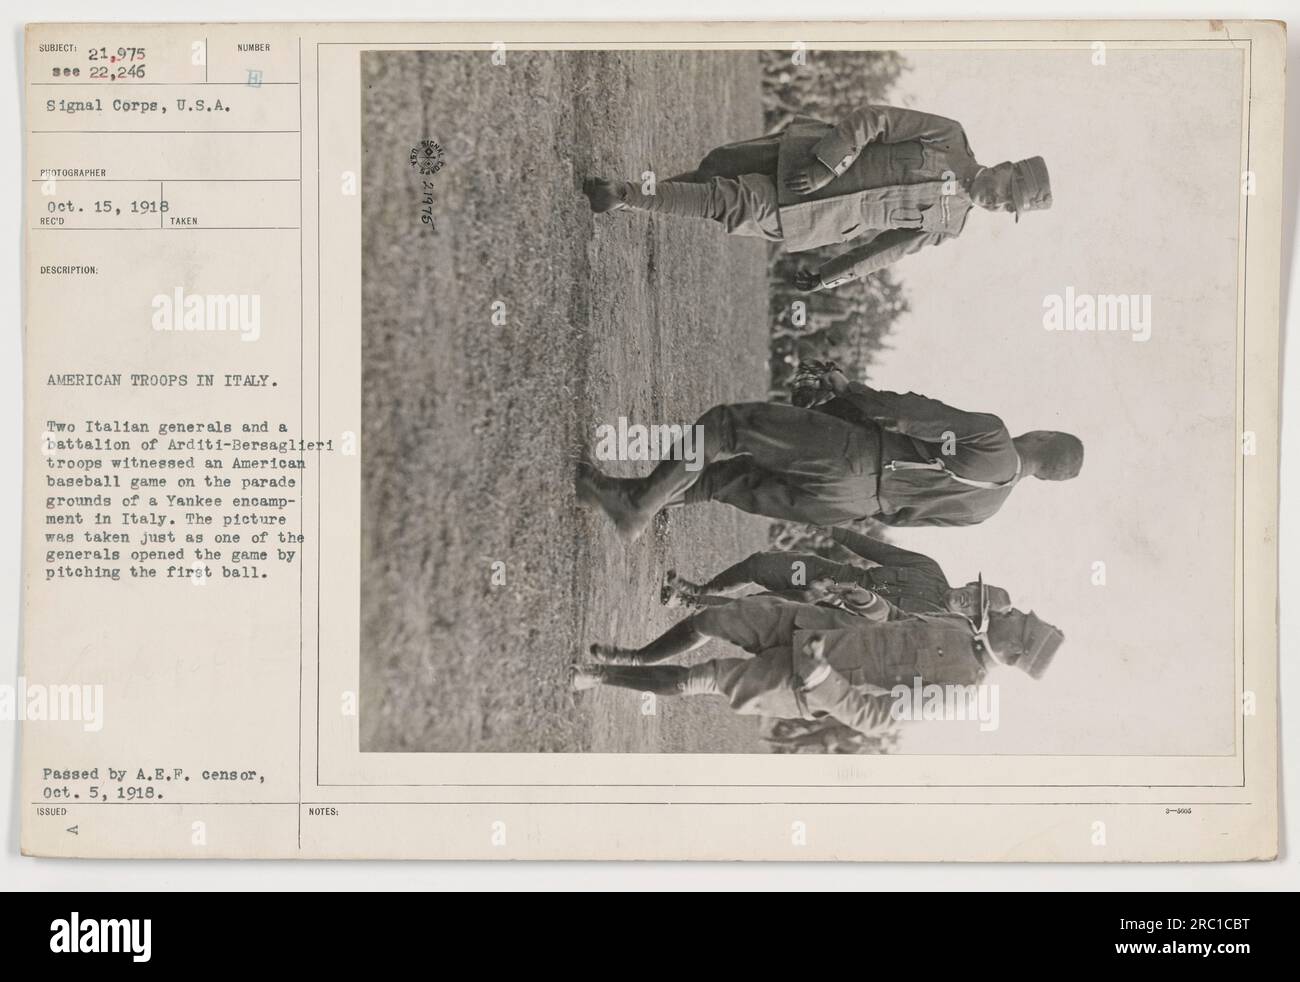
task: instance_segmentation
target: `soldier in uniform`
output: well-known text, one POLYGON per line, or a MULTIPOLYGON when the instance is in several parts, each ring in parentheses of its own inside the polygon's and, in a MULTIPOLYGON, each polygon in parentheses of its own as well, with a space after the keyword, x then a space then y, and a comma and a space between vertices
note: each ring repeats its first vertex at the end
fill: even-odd
POLYGON ((791 602, 778 597, 758 596, 702 610, 644 647, 633 651, 595 646, 604 663, 576 665, 571 669, 571 686, 576 692, 606 685, 665 695, 723 695, 734 712, 789 719, 814 719, 828 716, 863 734, 888 727, 894 686, 916 684, 977 685, 993 665, 1010 665, 1040 679, 1063 641, 1062 631, 1020 610, 992 611, 982 602, 979 623, 961 614, 916 614, 900 620, 870 621, 840 610, 791 602), (689 667, 661 662, 699 647, 710 638, 723 638, 748 652, 752 657, 719 658, 689 667))
MULTIPOLYGON (((854 563, 839 563, 813 553, 781 551, 758 552, 731 566, 703 584, 694 583, 668 571, 660 599, 668 606, 703 605, 753 583, 772 593, 808 585, 815 589, 859 587, 887 601, 904 613, 958 613, 975 617, 979 598, 979 581, 952 588, 941 566, 931 557, 893 545, 844 527, 828 529, 830 537, 843 548, 874 565, 867 567, 854 563)), ((1012 606, 1007 590, 992 585, 985 587, 992 609, 1003 612, 1012 606)))
POLYGON ((814 525, 834 526, 871 516, 891 526, 976 524, 996 513, 1018 482, 1028 476, 1055 482, 1074 478, 1082 467, 1083 445, 1073 434, 1034 430, 1013 439, 1000 419, 990 414, 965 412, 923 396, 879 391, 849 380, 829 362, 800 401, 819 402, 815 407, 761 402, 717 405, 697 422, 702 438, 697 459, 705 466, 691 471, 679 448, 644 478, 618 479, 605 475, 587 461, 580 462, 576 482, 580 503, 603 510, 624 538, 633 542, 657 512, 665 506, 721 501, 751 513, 814 525))
POLYGON ((1052 201, 1047 168, 1041 156, 985 167, 976 161, 961 125, 951 119, 902 108, 870 105, 853 112, 836 126, 801 115, 779 134, 723 146, 711 151, 696 170, 659 182, 649 194, 635 184, 594 178, 583 185, 594 212, 628 209, 716 221, 730 233, 778 241, 791 253, 852 241, 854 246, 816 270, 800 270, 795 285, 804 290, 828 289, 875 272, 927 246, 940 244, 960 234, 973 204, 992 211, 1020 212, 1050 208, 1052 201))

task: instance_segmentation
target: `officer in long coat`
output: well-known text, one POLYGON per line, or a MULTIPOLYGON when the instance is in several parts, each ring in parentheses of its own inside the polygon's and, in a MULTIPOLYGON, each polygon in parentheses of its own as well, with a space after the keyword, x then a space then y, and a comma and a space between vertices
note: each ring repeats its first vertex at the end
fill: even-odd
MULTIPOLYGON (((952 587, 939 563, 930 557, 843 527, 827 529, 831 538, 843 548, 874 565, 870 566, 838 562, 813 553, 772 551, 756 552, 699 585, 668 571, 661 598, 668 605, 707 603, 752 584, 774 593, 808 586, 814 589, 858 587, 887 601, 905 613, 960 613, 975 617, 980 585, 975 580, 961 587, 952 587)), ((1006 589, 990 585, 985 588, 993 610, 1007 610, 1012 605, 1006 589)))
POLYGON ((1035 430, 1014 438, 995 415, 961 411, 924 396, 872 390, 832 368, 821 381, 825 401, 814 408, 771 403, 726 404, 712 408, 695 425, 703 438, 696 450, 703 469, 691 470, 679 447, 644 478, 618 479, 605 475, 585 460, 579 466, 575 483, 580 503, 603 510, 623 537, 633 542, 662 507, 720 501, 754 514, 823 526, 839 525, 869 516, 893 526, 977 524, 996 513, 1018 482, 1029 475, 1052 482, 1074 478, 1082 467, 1083 445, 1073 434, 1035 430))
POLYGON ((722 695, 736 713, 807 720, 828 716, 864 734, 889 726, 893 686, 920 684, 974 685, 995 665, 1012 665, 1036 679, 1043 675, 1064 639, 1062 632, 1030 612, 990 610, 985 603, 978 623, 960 614, 918 614, 899 620, 871 621, 840 610, 791 602, 778 597, 758 596, 707 609, 688 618, 645 647, 631 651, 592 646, 604 663, 573 666, 570 685, 578 692, 604 684, 662 695, 722 695), (753 656, 713 659, 691 667, 660 663, 699 647, 711 638, 725 639, 753 656))
POLYGON ((1016 213, 1051 207, 1049 174, 1041 156, 989 167, 977 163, 960 123, 939 116, 898 107, 869 105, 853 112, 836 126, 803 115, 778 134, 719 147, 707 155, 696 170, 657 183, 652 190, 633 183, 593 178, 583 185, 594 212, 631 209, 718 222, 730 233, 781 242, 787 252, 797 253, 823 246, 853 242, 853 246, 819 269, 800 271, 795 284, 806 290, 827 289, 867 275, 925 247, 940 244, 961 234, 972 206, 1016 213))

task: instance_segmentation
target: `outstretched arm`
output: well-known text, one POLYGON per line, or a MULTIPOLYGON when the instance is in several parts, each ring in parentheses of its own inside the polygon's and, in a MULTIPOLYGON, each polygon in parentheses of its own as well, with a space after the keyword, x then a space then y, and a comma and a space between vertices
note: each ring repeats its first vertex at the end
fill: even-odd
POLYGON ((893 696, 890 692, 861 693, 824 659, 824 644, 819 637, 806 642, 799 654, 803 692, 808 708, 813 711, 826 713, 857 732, 868 734, 886 729, 890 725, 893 696))
POLYGON ((951 440, 961 444, 995 450, 1010 446, 1010 438, 1001 419, 995 415, 957 410, 937 400, 914 393, 897 393, 873 389, 861 383, 848 380, 842 373, 836 372, 827 377, 836 396, 851 404, 860 413, 884 429, 928 442, 943 443, 951 440))
POLYGON ((807 285, 796 283, 806 289, 830 289, 888 267, 908 255, 917 252, 926 246, 941 244, 945 238, 944 233, 901 229, 892 229, 877 234, 864 244, 848 250, 830 260, 812 274, 815 278, 809 280, 807 285))
POLYGON ((830 530, 831 537, 840 545, 866 560, 886 567, 918 569, 945 579, 942 569, 935 560, 921 553, 909 550, 857 532, 845 527, 837 527, 830 530))
POLYGON ((965 145, 965 136, 960 124, 947 118, 893 106, 869 105, 852 112, 813 146, 811 158, 807 167, 792 170, 786 181, 787 190, 800 194, 808 194, 821 188, 852 166, 867 145, 873 142, 890 143, 921 141, 947 143, 959 140, 965 145))
POLYGON ((913 110, 890 106, 868 105, 852 112, 814 146, 813 155, 839 175, 851 165, 870 142, 895 143, 912 141, 935 142, 947 142, 957 138, 964 140, 964 133, 959 123, 943 117, 913 110))

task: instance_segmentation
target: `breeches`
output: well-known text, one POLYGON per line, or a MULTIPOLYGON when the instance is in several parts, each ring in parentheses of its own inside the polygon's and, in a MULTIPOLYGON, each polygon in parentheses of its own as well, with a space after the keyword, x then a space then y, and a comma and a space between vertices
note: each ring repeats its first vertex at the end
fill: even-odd
POLYGON ((690 668, 684 691, 687 695, 720 695, 726 698, 732 710, 740 714, 759 715, 791 719, 808 718, 809 714, 804 698, 796 689, 793 676, 791 647, 787 645, 765 650, 750 658, 732 658, 714 659, 690 668))
POLYGON ((756 237, 771 241, 782 240, 776 183, 779 139, 775 137, 760 138, 721 146, 707 154, 696 170, 658 183, 655 195, 644 195, 637 184, 628 184, 626 201, 632 207, 660 214, 712 220, 720 224, 729 234, 756 237))
POLYGON ((773 403, 742 403, 716 407, 699 420, 705 427, 707 464, 679 497, 686 504, 718 500, 753 514, 816 525, 836 525, 878 513, 876 493, 879 450, 873 435, 862 427, 822 412, 773 403))

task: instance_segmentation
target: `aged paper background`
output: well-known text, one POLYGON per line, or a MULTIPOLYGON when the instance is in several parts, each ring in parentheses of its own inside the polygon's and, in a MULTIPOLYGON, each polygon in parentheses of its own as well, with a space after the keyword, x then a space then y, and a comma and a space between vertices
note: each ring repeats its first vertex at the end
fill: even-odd
MULTIPOLYGON (((24 673, 29 682, 93 681, 106 686, 105 726, 92 735, 71 724, 26 727, 23 849, 38 854, 133 856, 406 856, 528 858, 1228 859, 1268 857, 1276 850, 1275 580, 1277 292, 1282 36, 1268 25, 1142 25, 1141 46, 1207 46, 1247 52, 1239 100, 1250 99, 1249 166, 1260 178, 1244 231, 1237 350, 1242 370, 1236 427, 1256 433, 1258 452, 1238 463, 1237 586, 1239 666, 1234 688, 1256 694, 1257 713, 1232 728, 1231 756, 874 758, 360 755, 355 717, 338 712, 339 696, 357 687, 356 460, 330 455, 306 471, 298 563, 242 593, 243 584, 42 582, 44 471, 28 460, 24 673), (190 786, 119 806, 49 798, 41 769, 109 767, 193 774, 190 786), (1097 821, 1112 830, 1107 848, 1091 844, 1097 821), (234 779, 199 779, 204 772, 233 772, 234 779), (37 816, 42 805, 68 809, 66 814, 37 816), (795 824, 808 830, 803 845, 791 839, 795 824)), ((146 46, 162 79, 200 82, 189 54, 197 40, 206 45, 205 84, 227 82, 232 100, 248 99, 250 63, 261 100, 242 114, 250 133, 226 132, 208 153, 170 154, 165 142, 130 133, 131 117, 112 123, 117 132, 69 133, 75 123, 36 111, 51 94, 29 86, 29 178, 45 166, 109 167, 136 182, 201 182, 217 173, 271 185, 245 220, 259 228, 76 233, 28 227, 29 270, 57 262, 94 265, 104 272, 89 290, 57 289, 31 277, 26 312, 28 433, 59 419, 268 419, 312 439, 358 431, 359 206, 335 190, 335 176, 358 168, 359 52, 368 48, 509 44, 769 46, 777 42, 1030 48, 1103 39, 1122 51, 1133 25, 911 25, 728 26, 719 34, 699 26, 307 26, 41 27, 28 32, 29 73, 49 64, 40 42, 146 46), (160 334, 148 328, 151 297, 176 285, 197 293, 235 278, 263 298, 263 333, 254 346, 229 337, 160 334), (178 401, 163 389, 97 390, 46 387, 49 372, 104 371, 268 373, 280 384, 263 392, 189 391, 178 401), (245 39, 269 43, 269 52, 222 59, 245 39)), ((1208 727, 1196 754, 1224 751, 1222 724, 1208 727)), ((38 182, 28 182, 29 218, 45 204, 38 182)))

